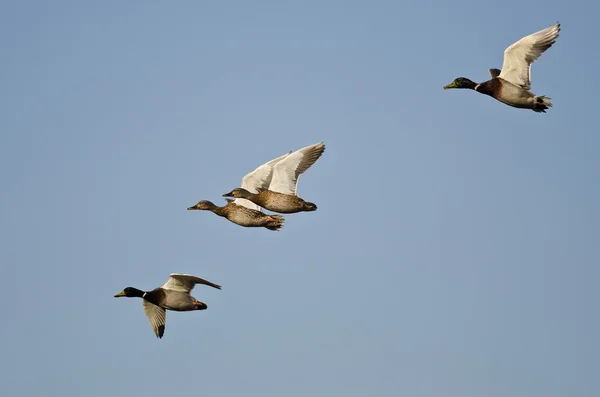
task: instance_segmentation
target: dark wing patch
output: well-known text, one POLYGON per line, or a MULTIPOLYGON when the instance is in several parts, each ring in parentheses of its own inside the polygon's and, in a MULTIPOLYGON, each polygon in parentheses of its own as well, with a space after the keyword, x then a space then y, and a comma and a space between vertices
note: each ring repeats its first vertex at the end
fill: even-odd
POLYGON ((501 70, 493 68, 488 70, 492 78, 493 79, 497 78, 500 75, 501 71, 501 70))

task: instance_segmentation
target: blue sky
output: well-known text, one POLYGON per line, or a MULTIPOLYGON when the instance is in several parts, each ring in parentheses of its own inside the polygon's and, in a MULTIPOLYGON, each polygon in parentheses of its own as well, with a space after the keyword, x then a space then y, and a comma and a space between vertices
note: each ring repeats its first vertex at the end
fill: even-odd
POLYGON ((0 226, 4 319, 0 332, 0 386, 5 396, 164 396, 174 394, 217 396, 337 396, 584 397, 598 395, 598 311, 599 141, 595 102, 598 62, 589 52, 598 46, 593 32, 599 7, 590 2, 506 2, 501 10, 478 1, 386 1, 124 2, 110 0, 101 2, 14 2, 1 5, 0 175, 3 187, 0 226), (224 204, 220 195, 239 185, 242 175, 272 158, 319 141, 328 145, 323 157, 300 179, 299 194, 320 207, 317 212, 289 215, 281 232, 242 228, 212 214, 185 210, 203 198, 224 204), (533 93, 550 96, 554 105, 546 114, 511 108, 485 96, 463 90, 444 91, 442 87, 461 75, 478 82, 488 79, 488 68, 501 67, 503 50, 518 39, 558 21, 563 25, 558 41, 532 68, 533 93), (223 285, 223 291, 197 286, 193 295, 210 307, 201 313, 168 313, 165 338, 156 339, 138 300, 112 298, 127 285, 148 290, 163 284, 171 272, 191 273, 223 285))

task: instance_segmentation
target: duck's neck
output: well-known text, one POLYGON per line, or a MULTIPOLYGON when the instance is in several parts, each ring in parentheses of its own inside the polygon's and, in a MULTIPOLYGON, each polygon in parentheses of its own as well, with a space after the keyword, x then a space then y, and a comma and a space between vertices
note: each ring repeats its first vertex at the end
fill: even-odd
POLYGON ((459 88, 475 90, 478 84, 470 80, 466 79, 464 79, 468 81, 464 81, 461 83, 461 87, 459 87, 459 88))
POLYGON ((213 204, 209 210, 219 216, 225 217, 226 215, 227 210, 225 209, 234 201, 228 201, 228 202, 225 206, 221 207, 217 206, 213 204))
POLYGON ((239 192, 242 194, 238 197, 250 200, 254 198, 254 197, 258 195, 258 193, 252 193, 244 189, 243 189, 239 192))

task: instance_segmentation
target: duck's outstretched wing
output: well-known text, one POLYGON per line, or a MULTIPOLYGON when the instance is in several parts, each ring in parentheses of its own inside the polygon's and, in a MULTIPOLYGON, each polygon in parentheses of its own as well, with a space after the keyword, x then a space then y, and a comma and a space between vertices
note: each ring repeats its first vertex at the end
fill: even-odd
POLYGON ((151 325, 155 333, 158 338, 162 338, 164 334, 166 319, 166 310, 159 306, 153 304, 144 299, 143 300, 144 312, 148 318, 151 325))
POLYGON ((269 190, 280 193, 292 195, 297 195, 297 185, 299 176, 314 164, 318 160, 325 150, 325 146, 323 142, 319 142, 293 152, 283 159, 275 164, 271 183, 269 186, 269 190))
POLYGON ((169 290, 181 292, 190 293, 196 284, 202 284, 210 286, 217 289, 221 289, 221 286, 201 278, 191 275, 185 274, 171 273, 168 280, 161 288, 165 290, 169 290))
MULTIPOLYGON (((273 166, 285 158, 290 155, 291 151, 258 167, 253 171, 243 177, 241 187, 246 190, 252 193, 257 193, 261 190, 267 189, 271 182, 273 175, 273 166)), ((261 207, 246 199, 240 198, 236 198, 234 201, 235 204, 244 206, 244 207, 256 210, 261 211, 261 207)))
POLYGON ((504 53, 504 60, 501 72, 499 77, 521 87, 526 90, 531 89, 531 79, 530 74, 531 64, 537 60, 546 50, 552 46, 559 35, 560 29, 560 25, 558 22, 550 27, 525 37, 516 42, 507 48, 504 53))

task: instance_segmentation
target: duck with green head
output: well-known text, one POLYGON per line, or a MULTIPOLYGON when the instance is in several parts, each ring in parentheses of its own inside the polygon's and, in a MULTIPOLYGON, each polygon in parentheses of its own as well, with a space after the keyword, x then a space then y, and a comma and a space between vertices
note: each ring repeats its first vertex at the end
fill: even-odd
POLYGON ((482 83, 476 83, 465 77, 460 77, 444 87, 444 89, 470 89, 490 96, 512 107, 530 109, 536 112, 545 112, 552 105, 549 97, 536 95, 529 91, 531 87, 530 71, 532 63, 536 61, 542 54, 546 50, 554 44, 560 32, 560 26, 558 22, 550 27, 525 37, 505 49, 502 70, 494 69, 489 70, 492 79, 482 83))
POLYGON ((204 303, 196 300, 190 293, 196 284, 202 284, 210 286, 217 289, 221 289, 221 286, 201 278, 187 274, 172 273, 165 284, 151 291, 143 291, 133 287, 128 287, 113 297, 118 297, 141 298, 143 301, 144 310, 157 337, 162 338, 164 334, 166 318, 166 310, 177 311, 183 311, 206 310, 208 306, 204 303))

